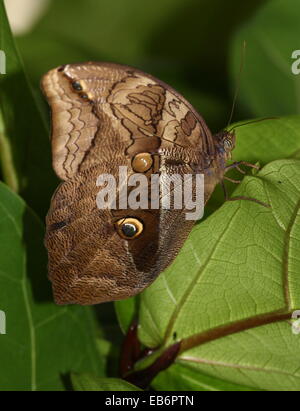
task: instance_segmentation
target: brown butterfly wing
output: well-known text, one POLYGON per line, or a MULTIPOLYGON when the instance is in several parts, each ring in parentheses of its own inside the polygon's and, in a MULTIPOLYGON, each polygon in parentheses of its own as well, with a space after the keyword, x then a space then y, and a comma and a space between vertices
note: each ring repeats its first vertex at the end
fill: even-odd
POLYGON ((132 155, 138 152, 152 150, 161 144, 159 137, 164 139, 163 146, 171 147, 174 142, 180 146, 197 149, 203 156, 212 158, 214 154, 214 147, 213 138, 204 121, 185 99, 168 86, 153 77, 132 68, 125 66, 107 63, 90 63, 81 64, 71 64, 52 70, 43 77, 42 88, 51 107, 52 115, 52 134, 51 138, 54 168, 58 176, 64 180, 71 178, 77 173, 99 162, 99 156, 105 159, 105 151, 103 147, 107 148, 106 143, 112 143, 106 135, 112 128, 116 135, 113 143, 121 145, 125 143, 128 153, 132 155), (74 88, 76 84, 82 87, 80 91, 74 88))
MULTIPOLYGON (((149 252, 142 245, 152 243, 157 244, 157 231, 152 231, 145 230, 137 240, 128 241, 121 239, 114 227, 114 221, 128 214, 128 209, 123 214, 119 210, 117 215, 113 216, 110 210, 99 210, 96 204, 97 186, 88 183, 91 181, 95 182, 99 174, 108 171, 95 166, 87 171, 77 174, 74 178, 60 185, 53 198, 47 218, 47 232, 45 241, 49 255, 49 273, 53 286, 54 296, 57 303, 62 304, 74 303, 85 304, 92 304, 124 298, 137 293, 145 286, 143 272, 133 257, 130 243, 135 242, 135 251, 143 253, 142 260, 149 252)), ((150 229, 157 224, 154 215, 145 216, 145 211, 131 211, 130 215, 147 221, 146 226, 150 229)))
POLYGON ((97 188, 92 186, 86 181, 96 181, 98 175, 105 170, 96 167, 78 174, 73 179, 61 184, 53 197, 50 209, 47 218, 47 230, 45 242, 48 250, 49 260, 49 275, 53 285, 55 301, 60 304, 93 304, 125 298, 136 294, 152 283, 155 278, 176 256, 193 225, 192 221, 186 221, 182 210, 98 210, 96 203, 97 188), (121 238, 114 228, 114 221, 129 215, 144 222, 144 231, 137 239, 128 241, 121 238))
MULTIPOLYGON (((132 160, 135 154, 143 152, 156 153, 158 160, 147 174, 149 179, 153 171, 168 174, 194 172, 189 162, 196 164, 197 172, 208 169, 215 156, 213 138, 203 120, 181 96, 168 86, 150 76, 129 67, 105 63, 84 63, 67 65, 51 71, 43 78, 42 87, 52 109, 52 147, 54 168, 59 177, 65 181, 58 189, 53 198, 47 218, 46 244, 49 256, 49 273, 53 286, 56 302, 63 304, 70 303, 91 304, 124 298, 136 294, 152 282, 155 278, 174 258, 192 228, 193 222, 185 220, 184 210, 98 210, 96 203, 98 188, 96 184, 97 177, 103 173, 117 175, 119 165, 127 166, 132 174, 132 160), (125 240, 119 236, 114 227, 115 220, 129 215, 144 221, 144 232, 135 240, 125 240), (162 169, 162 159, 166 160, 162 169)), ((215 173, 209 172, 207 181, 206 200, 210 195, 217 180, 215 173)))

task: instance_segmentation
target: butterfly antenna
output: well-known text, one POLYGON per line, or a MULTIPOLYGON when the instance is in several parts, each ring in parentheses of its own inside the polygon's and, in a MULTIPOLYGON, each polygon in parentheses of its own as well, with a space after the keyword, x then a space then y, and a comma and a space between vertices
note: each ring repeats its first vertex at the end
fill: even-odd
POLYGON ((229 119, 227 126, 228 127, 232 121, 234 113, 236 106, 237 99, 239 94, 241 82, 241 79, 244 67, 246 54, 246 47, 247 45, 245 40, 244 40, 242 48, 242 52, 241 59, 240 67, 238 76, 237 85, 234 97, 231 111, 229 119))

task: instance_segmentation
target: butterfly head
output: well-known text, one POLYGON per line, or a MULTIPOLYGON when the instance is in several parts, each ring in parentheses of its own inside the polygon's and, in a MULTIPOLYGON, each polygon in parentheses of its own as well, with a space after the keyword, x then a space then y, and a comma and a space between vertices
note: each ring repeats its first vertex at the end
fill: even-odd
POLYGON ((234 131, 228 131, 224 130, 219 133, 215 135, 216 147, 218 152, 227 160, 231 159, 231 154, 233 149, 235 148, 236 136, 234 131))

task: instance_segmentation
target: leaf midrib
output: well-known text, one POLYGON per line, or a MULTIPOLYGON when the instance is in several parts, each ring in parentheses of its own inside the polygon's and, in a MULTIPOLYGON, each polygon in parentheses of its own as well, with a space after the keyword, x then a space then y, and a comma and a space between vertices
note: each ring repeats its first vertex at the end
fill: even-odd
POLYGON ((202 358, 199 358, 191 356, 183 356, 178 359, 179 364, 182 360, 184 363, 187 362, 197 363, 201 364, 217 366, 221 366, 229 368, 242 369, 263 372, 270 373, 274 373, 282 374, 282 375, 294 377, 296 375, 293 373, 289 372, 276 368, 266 368, 241 364, 227 363, 220 361, 207 360, 202 358))

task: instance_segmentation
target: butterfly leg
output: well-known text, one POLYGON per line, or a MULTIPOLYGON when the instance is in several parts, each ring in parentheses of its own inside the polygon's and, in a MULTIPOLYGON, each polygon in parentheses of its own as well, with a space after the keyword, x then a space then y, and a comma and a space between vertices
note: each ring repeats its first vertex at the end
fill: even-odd
POLYGON ((220 184, 222 188, 225 200, 226 201, 228 201, 229 197, 227 189, 225 185, 224 180, 221 180, 220 184))
MULTIPOLYGON (((253 198, 245 196, 243 196, 229 197, 224 181, 225 180, 229 181, 235 184, 238 184, 242 182, 239 180, 235 180, 228 177, 224 176, 224 178, 221 182, 221 184, 224 194, 225 197, 225 201, 238 201, 240 200, 251 201, 268 208, 271 208, 270 205, 253 198)), ((239 161, 241 162, 236 162, 230 165, 225 168, 225 172, 231 169, 236 169, 242 173, 243 174, 247 174, 240 167, 240 165, 244 165, 252 168, 259 169, 260 167, 256 165, 243 161, 239 161)))
MULTIPOLYGON (((267 208, 271 208, 272 207, 268 204, 254 198, 243 196, 229 197, 227 189, 225 185, 224 180, 222 180, 221 183, 220 183, 224 193, 225 201, 237 201, 241 200, 250 201, 254 202, 262 206, 267 208)), ((224 177, 225 180, 225 178, 228 180, 232 182, 237 183, 237 181, 231 181, 231 179, 224 177)))
POLYGON ((224 176, 224 179, 231 182, 235 184, 240 184, 241 182, 241 180, 235 180, 226 176, 224 176))
POLYGON ((236 162, 225 167, 225 172, 226 172, 231 169, 236 169, 243 174, 246 174, 245 171, 240 168, 240 165, 245 165, 245 166, 259 170, 260 168, 260 167, 251 163, 243 161, 238 161, 240 162, 236 162))

